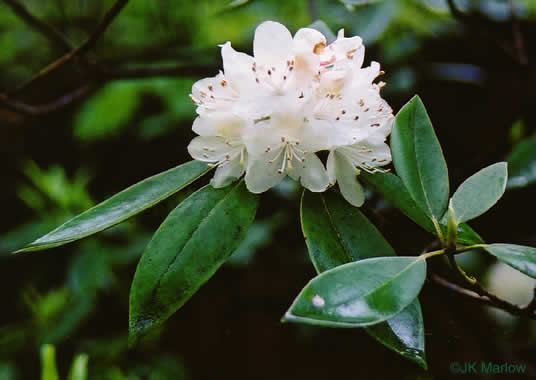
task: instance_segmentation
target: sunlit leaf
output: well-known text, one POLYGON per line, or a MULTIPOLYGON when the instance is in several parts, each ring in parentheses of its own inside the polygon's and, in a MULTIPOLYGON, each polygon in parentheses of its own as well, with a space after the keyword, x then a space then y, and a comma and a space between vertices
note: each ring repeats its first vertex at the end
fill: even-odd
POLYGON ((78 354, 74 359, 67 380, 87 380, 87 370, 88 356, 85 354, 78 354))
POLYGON ((56 366, 55 354, 55 350, 54 346, 46 344, 41 347, 41 380, 59 380, 59 378, 56 366))

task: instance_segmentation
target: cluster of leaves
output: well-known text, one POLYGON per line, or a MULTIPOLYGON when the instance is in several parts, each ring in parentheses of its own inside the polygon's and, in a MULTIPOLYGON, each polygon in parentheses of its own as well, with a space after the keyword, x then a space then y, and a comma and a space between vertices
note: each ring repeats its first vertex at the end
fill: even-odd
MULTIPOLYGON (((285 321, 337 327, 367 327, 368 332, 389 348, 425 366, 423 321, 417 297, 426 279, 426 258, 443 254, 453 254, 475 248, 481 248, 529 276, 536 277, 536 249, 508 244, 484 244, 480 236, 464 223, 486 212, 504 193, 507 180, 506 163, 500 163, 489 166, 467 179, 449 200, 449 183, 446 162, 421 99, 415 97, 397 114, 391 140, 393 162, 398 176, 390 173, 365 175, 366 181, 396 207, 424 229, 436 235, 444 249, 411 257, 398 257, 373 224, 357 209, 350 207, 333 191, 323 194, 303 193, 301 205, 302 226, 312 262, 319 274, 302 291, 284 316, 285 321)), ((208 184, 184 200, 169 214, 146 247, 137 268, 130 293, 130 337, 133 344, 144 334, 158 326, 185 303, 216 271, 241 243, 254 220, 259 197, 246 191, 243 180, 222 189, 214 189, 208 184)), ((210 171, 206 164, 192 161, 147 179, 125 190, 74 218, 19 251, 24 252, 56 247, 88 236, 117 224, 165 199, 210 171)))

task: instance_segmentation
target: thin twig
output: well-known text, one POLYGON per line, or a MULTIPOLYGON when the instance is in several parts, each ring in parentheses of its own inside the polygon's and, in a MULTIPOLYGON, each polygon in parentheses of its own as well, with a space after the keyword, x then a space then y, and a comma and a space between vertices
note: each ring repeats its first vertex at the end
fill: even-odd
POLYGON ((16 0, 3 0, 13 11, 18 16, 29 26, 35 29, 48 39, 59 47, 64 51, 69 51, 73 49, 72 44, 57 30, 52 26, 45 23, 37 18, 22 4, 16 0))
POLYGON ((111 9, 107 12, 102 21, 93 32, 86 41, 76 48, 72 50, 47 66, 17 90, 21 91, 29 86, 41 77, 45 76, 51 72, 56 70, 65 64, 77 57, 82 56, 92 49, 105 30, 128 2, 130 0, 118 0, 111 9))
POLYGON ((93 90, 97 87, 97 83, 91 83, 83 86, 68 94, 64 95, 52 102, 39 105, 31 105, 15 100, 11 100, 4 94, 0 94, 0 103, 10 109, 29 116, 38 116, 50 113, 58 110, 74 103, 84 98, 93 90))
POLYGON ((484 305, 501 309, 515 315, 528 317, 528 318, 536 320, 536 315, 533 310, 530 310, 525 307, 520 307, 501 299, 485 290, 478 282, 471 286, 474 290, 470 290, 459 286, 436 274, 432 274, 431 278, 435 283, 469 299, 484 305))

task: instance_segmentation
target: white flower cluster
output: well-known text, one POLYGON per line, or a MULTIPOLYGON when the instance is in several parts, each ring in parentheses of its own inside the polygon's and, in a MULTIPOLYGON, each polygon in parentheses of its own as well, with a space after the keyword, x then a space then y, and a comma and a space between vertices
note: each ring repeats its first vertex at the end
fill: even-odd
POLYGON ((257 27, 254 39, 254 57, 235 51, 229 42, 221 46, 224 70, 214 77, 202 79, 194 84, 191 97, 197 107, 198 116, 194 122, 193 129, 199 136, 193 139, 187 149, 194 159, 211 163, 218 167, 211 182, 214 187, 226 186, 245 172, 245 180, 248 190, 254 193, 261 193, 280 183, 287 174, 312 192, 321 192, 337 182, 345 199, 355 206, 360 206, 364 200, 363 190, 357 179, 360 169, 373 173, 391 161, 390 148, 384 141, 391 131, 394 118, 390 107, 379 95, 383 83, 375 84, 374 79, 381 74, 377 61, 363 69, 364 47, 360 37, 345 38, 342 29, 335 41, 328 45, 324 36, 315 29, 301 28, 293 37, 284 25, 268 20, 257 27), (329 151, 326 167, 315 153, 322 150, 329 151))

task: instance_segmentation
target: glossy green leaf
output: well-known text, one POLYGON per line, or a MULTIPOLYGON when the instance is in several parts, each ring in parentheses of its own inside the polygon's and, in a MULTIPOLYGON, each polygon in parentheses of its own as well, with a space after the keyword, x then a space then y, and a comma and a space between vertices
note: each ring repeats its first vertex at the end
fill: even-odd
MULTIPOLYGON (((301 216, 302 228, 306 241, 310 257, 318 273, 325 271, 350 262, 366 258, 381 256, 394 256, 395 252, 377 229, 358 208, 352 207, 334 191, 321 194, 304 191, 302 195, 301 206, 301 216)), ((426 363, 424 353, 424 332, 423 321, 419 302, 416 298, 411 304, 394 317, 385 322, 366 328, 366 331, 378 341, 394 351, 416 362, 426 369, 426 363)))
POLYGON ((532 247, 509 244, 503 244, 498 243, 494 244, 490 244, 483 247, 486 251, 497 257, 500 260, 532 278, 536 278, 536 248, 532 247))
POLYGON ((371 222, 357 208, 350 205, 336 193, 332 191, 323 194, 304 191, 301 202, 301 222, 303 231, 311 260, 316 270, 320 273, 346 263, 372 257, 391 256, 395 254, 393 249, 383 238, 381 234, 371 222))
POLYGON ((149 242, 138 265, 131 288, 129 325, 131 343, 150 329, 162 323, 179 308, 208 280, 239 245, 244 238, 255 216, 258 196, 248 192, 242 180, 238 184, 219 189, 207 185, 190 196, 171 212, 149 242))
MULTIPOLYGON (((382 195, 390 204, 397 208, 404 214, 417 224, 427 231, 436 234, 435 228, 431 219, 413 199, 399 177, 391 173, 377 173, 373 174, 362 172, 359 177, 372 187, 376 191, 382 195)), ((458 242, 462 244, 477 244, 484 243, 482 239, 468 224, 460 224, 458 227, 458 242)), ((444 236, 447 231, 446 225, 439 224, 444 236)))
POLYGON ((411 196, 401 179, 397 176, 391 173, 375 173, 373 174, 362 171, 359 177, 365 180, 366 183, 372 186, 374 190, 381 194, 387 201, 416 223, 427 231, 432 232, 434 231, 434 226, 430 218, 411 196))
MULTIPOLYGON (((467 224, 463 223, 458 225, 458 234, 457 241, 459 244, 470 245, 477 244, 481 244, 485 242, 480 235, 475 231, 467 224)), ((444 225, 441 225, 441 229, 445 232, 448 228, 444 225)))
POLYGON ((83 238, 120 223, 125 220, 169 197, 206 173, 209 169, 206 163, 196 161, 192 161, 148 178, 116 194, 110 198, 68 221, 46 235, 36 240, 17 252, 24 252, 40 250, 60 246, 83 238))
POLYGON ((452 197, 452 205, 458 222, 462 223, 477 217, 485 212, 494 205, 503 194, 505 190, 507 179, 507 165, 504 161, 487 167, 481 170, 470 177, 461 184, 452 197))
POLYGON ((536 182, 536 135, 535 135, 519 143, 508 156, 506 160, 508 162, 509 180, 508 178, 507 188, 520 188, 532 184, 536 182))
POLYGON ((447 167, 440 146, 425 108, 419 97, 415 96, 412 100, 405 105, 396 116, 395 123, 390 139, 393 162, 397 173, 413 198, 430 217, 440 219, 443 215, 446 208, 449 194, 449 187, 447 167))
POLYGON ((286 321, 333 327, 364 327, 374 325, 392 318, 408 306, 418 295, 424 283, 426 275, 426 261, 417 257, 376 257, 342 265, 319 274, 304 287, 284 317, 286 321))
POLYGON ((417 298, 404 309, 398 314, 386 321, 366 328, 366 331, 378 341, 387 347, 405 357, 415 362, 426 370, 427 364, 425 356, 425 346, 424 323, 420 303, 417 298))

